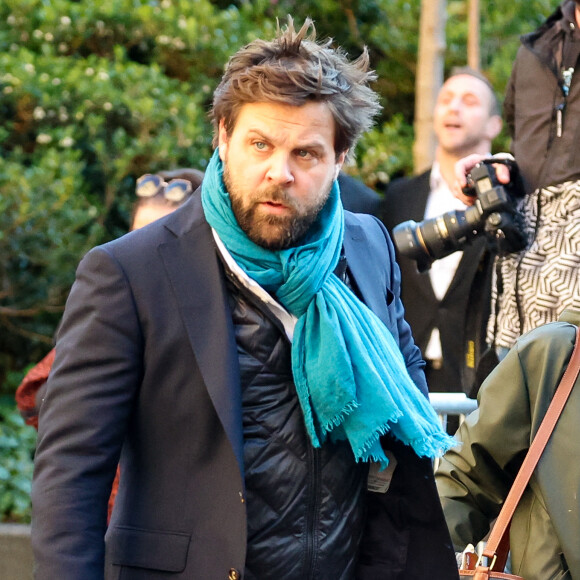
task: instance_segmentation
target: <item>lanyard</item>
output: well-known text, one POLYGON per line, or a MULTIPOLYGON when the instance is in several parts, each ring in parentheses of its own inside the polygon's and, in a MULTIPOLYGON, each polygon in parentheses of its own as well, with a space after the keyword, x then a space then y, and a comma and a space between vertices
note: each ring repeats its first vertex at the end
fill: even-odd
POLYGON ((574 67, 579 55, 578 47, 579 43, 574 41, 570 36, 566 35, 563 41, 563 58, 561 68, 561 74, 558 83, 562 93, 563 99, 556 107, 556 137, 561 137, 563 132, 563 127, 564 115, 575 69, 574 67))

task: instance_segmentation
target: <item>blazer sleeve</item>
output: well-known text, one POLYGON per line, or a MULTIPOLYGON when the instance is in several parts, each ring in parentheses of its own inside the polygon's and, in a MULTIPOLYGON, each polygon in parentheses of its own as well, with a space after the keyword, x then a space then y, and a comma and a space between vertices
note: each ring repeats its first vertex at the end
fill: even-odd
POLYGON ((39 432, 32 491, 33 517, 32 542, 36 565, 36 579, 75 578, 102 580, 104 572, 104 539, 107 517, 107 505, 133 401, 142 375, 141 362, 142 337, 132 293, 120 265, 104 247, 93 249, 82 261, 68 300, 56 346, 56 359, 49 378, 45 398, 40 409, 39 432))
POLYGON ((380 294, 384 302, 376 305, 369 301, 369 305, 388 327, 398 344, 404 358, 407 369, 413 381, 420 390, 427 396, 428 390, 423 369, 425 364, 420 351, 413 338, 410 326, 405 319, 405 311, 401 298, 401 272, 395 256, 395 249, 390 236, 384 224, 376 218, 371 216, 357 216, 360 220, 364 220, 363 228, 370 245, 361 263, 366 265, 358 270, 361 277, 371 279, 364 285, 371 287, 377 284, 377 276, 381 286, 380 294), (380 268, 372 264, 382 264, 380 268), (386 309, 386 317, 381 314, 386 309))
MULTIPOLYGON (((424 372, 425 363, 419 348, 415 343, 410 326, 405 318, 405 310, 401 298, 401 272, 396 258, 394 245, 388 232, 383 224, 379 222, 384 235, 388 251, 387 255, 390 272, 389 278, 391 282, 390 287, 392 294, 392 298, 391 303, 387 305, 393 313, 393 317, 396 322, 396 333, 398 337, 399 346, 404 358, 409 375, 418 388, 427 396, 428 390, 424 372)), ((387 293, 387 301, 390 297, 388 291, 387 293)))

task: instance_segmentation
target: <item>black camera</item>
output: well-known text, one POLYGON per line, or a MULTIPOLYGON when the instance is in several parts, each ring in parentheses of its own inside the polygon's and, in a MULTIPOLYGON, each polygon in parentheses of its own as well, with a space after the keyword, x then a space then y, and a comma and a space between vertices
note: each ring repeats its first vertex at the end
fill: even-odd
POLYGON ((496 251, 501 255, 523 250, 527 244, 524 221, 517 209, 517 198, 523 197, 525 193, 516 164, 510 160, 489 158, 476 165, 467 176, 467 185, 463 190, 465 194, 476 198, 475 203, 463 211, 459 210, 451 211, 434 218, 417 223, 411 220, 399 224, 393 230, 393 240, 400 254, 415 260, 419 273, 429 269, 433 261, 447 256, 456 251, 460 250, 482 232, 493 242, 496 251), (505 185, 498 182, 492 164, 501 163, 507 165, 510 170, 510 183, 505 185))

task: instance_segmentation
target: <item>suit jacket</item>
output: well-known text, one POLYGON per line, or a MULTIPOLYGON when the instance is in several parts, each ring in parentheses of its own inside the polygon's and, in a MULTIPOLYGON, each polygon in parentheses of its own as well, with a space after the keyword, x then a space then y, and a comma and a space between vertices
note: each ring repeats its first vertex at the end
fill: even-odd
MULTIPOLYGON (((464 247, 463 255, 445 296, 440 300, 435 296, 429 274, 417 272, 416 261, 396 253, 401 272, 401 295, 405 310, 405 316, 411 327, 417 344, 424 353, 434 327, 439 329, 442 347, 444 392, 463 391, 471 395, 475 369, 482 353, 486 348, 485 331, 490 309, 492 257, 487 248, 486 237, 482 234, 464 247)), ((419 176, 399 179, 390 184, 385 194, 381 216, 390 233, 397 224, 411 219, 419 223, 424 219, 426 203, 430 192, 430 169, 419 176)))
POLYGON ((381 208, 381 196, 375 191, 367 186, 359 180, 343 172, 340 172, 338 178, 341 196, 341 200, 345 209, 354 213, 364 213, 378 216, 381 208))
MULTIPOLYGON (((246 546, 246 523, 240 381, 234 330, 227 300, 225 275, 198 195, 181 208, 155 223, 89 252, 81 262, 67 305, 56 348, 57 353, 41 412, 33 489, 33 546, 39 580, 67 579, 180 580, 242 578, 246 546), (121 463, 121 482, 111 521, 105 537, 107 500, 119 458, 121 463)), ((375 553, 382 544, 393 547, 387 516, 391 515, 391 529, 403 538, 398 544, 395 567, 386 555, 378 565, 395 570, 380 578, 419 579, 423 571, 406 573, 407 562, 414 567, 416 560, 441 568, 441 579, 454 578, 448 554, 453 552, 436 493, 429 461, 412 456, 401 471, 401 488, 390 499, 399 503, 383 515, 380 506, 369 519, 369 537, 375 538, 367 551, 369 567, 359 578, 373 578, 375 553), (376 532, 376 521, 383 516, 387 524, 376 532), (407 524, 392 518, 402 510, 407 524)), ((412 341, 399 296, 399 274, 387 232, 375 217, 347 214, 344 246, 351 274, 361 296, 390 329, 400 345, 413 380, 425 392, 420 353, 412 341), (376 268, 367 267, 370 255, 382 256, 376 268)))

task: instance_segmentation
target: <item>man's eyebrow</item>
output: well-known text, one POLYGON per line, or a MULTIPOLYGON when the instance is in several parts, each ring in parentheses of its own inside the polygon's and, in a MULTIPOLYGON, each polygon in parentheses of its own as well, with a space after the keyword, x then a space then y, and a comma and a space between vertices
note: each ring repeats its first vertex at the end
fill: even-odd
POLYGON ((251 137, 259 137, 265 140, 271 140, 271 137, 268 136, 258 129, 249 129, 248 132, 248 136, 251 137))
POLYGON ((473 98, 477 100, 478 102, 482 102, 484 100, 483 99, 478 93, 470 91, 467 92, 462 95, 462 97, 463 99, 468 98, 473 98))
MULTIPOLYGON (((308 150, 322 150, 325 148, 325 144, 320 141, 307 141, 309 142, 299 143, 292 149, 299 150, 303 149, 308 150)), ((264 133, 261 129, 251 128, 248 131, 248 138, 253 138, 257 137, 271 143, 275 143, 276 141, 275 137, 270 136, 264 133)))
POLYGON ((325 145, 319 142, 306 142, 308 143, 299 144, 293 149, 306 150, 323 150, 325 149, 325 145))
POLYGON ((447 97, 451 96, 454 97, 458 97, 462 99, 466 97, 474 97, 481 100, 480 96, 476 92, 472 91, 467 91, 460 93, 454 91, 450 89, 446 90, 444 88, 439 94, 440 97, 447 97))

